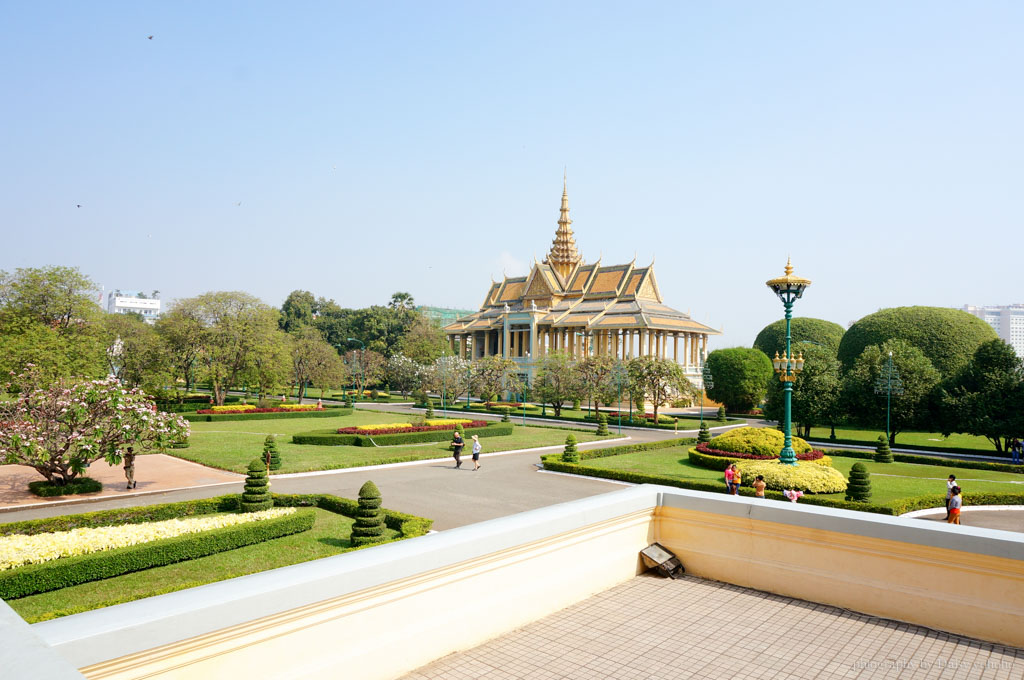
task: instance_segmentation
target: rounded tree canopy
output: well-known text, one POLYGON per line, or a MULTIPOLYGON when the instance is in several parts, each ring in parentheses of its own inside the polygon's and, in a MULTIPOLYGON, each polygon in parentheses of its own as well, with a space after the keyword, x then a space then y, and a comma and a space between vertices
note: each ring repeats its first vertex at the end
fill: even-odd
POLYGON ((708 355, 706 365, 713 377, 713 387, 707 390, 708 396, 726 406, 727 410, 735 412, 747 411, 758 405, 765 396, 769 380, 773 374, 772 362, 761 350, 750 348, 736 347, 725 349, 715 350, 708 355))
MULTIPOLYGON (((833 355, 837 352, 844 333, 843 327, 836 323, 821 319, 806 317, 799 317, 791 319, 791 343, 808 342, 821 345, 830 349, 833 355)), ((753 347, 760 350, 770 357, 776 352, 783 355, 785 348, 785 319, 780 319, 762 329, 753 343, 753 347)))
POLYGON ((953 375, 965 366, 980 344, 998 337, 995 332, 985 321, 966 312, 950 308, 914 306, 883 309, 864 317, 852 325, 843 336, 839 347, 838 356, 844 371, 848 370, 865 348, 871 345, 882 345, 886 340, 901 339, 919 348, 938 370, 945 376, 953 375))

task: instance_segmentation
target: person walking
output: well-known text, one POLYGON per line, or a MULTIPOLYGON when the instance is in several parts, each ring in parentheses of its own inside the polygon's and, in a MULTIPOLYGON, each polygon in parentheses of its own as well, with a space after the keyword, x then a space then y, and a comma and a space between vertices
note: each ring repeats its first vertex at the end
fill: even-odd
POLYGON ((953 493, 953 488, 957 487, 956 479, 955 475, 949 475, 947 482, 947 491, 945 500, 947 513, 945 520, 948 521, 950 518, 950 503, 953 493))
POLYGON ((1020 464, 1022 455, 1022 443, 1018 438, 1014 438, 1011 444, 1012 464, 1020 464))
POLYGON ((741 472, 736 464, 732 464, 733 472, 732 489, 731 491, 732 495, 738 495, 738 491, 741 484, 741 472))
POLYGON ((482 445, 480 444, 478 435, 473 435, 472 438, 473 442, 472 451, 472 458, 474 465, 474 471, 478 470, 481 466, 479 464, 479 459, 482 448, 482 445))
POLYGON ((452 444, 454 453, 454 458, 456 462, 455 469, 459 469, 461 466, 461 454, 464 447, 465 443, 460 432, 456 429, 454 433, 452 444))
POLYGON ((753 487, 755 491, 755 497, 765 499, 765 493, 766 483, 764 479, 763 475, 757 475, 753 484, 753 487))
POLYGON ((135 479, 135 455, 132 447, 128 447, 124 456, 123 462, 124 466, 124 473, 127 480, 127 489, 132 489, 137 486, 137 482, 135 479))
POLYGON ((961 488, 955 485, 952 489, 952 495, 948 504, 948 523, 960 525, 961 521, 960 517, 961 513, 962 503, 961 488))

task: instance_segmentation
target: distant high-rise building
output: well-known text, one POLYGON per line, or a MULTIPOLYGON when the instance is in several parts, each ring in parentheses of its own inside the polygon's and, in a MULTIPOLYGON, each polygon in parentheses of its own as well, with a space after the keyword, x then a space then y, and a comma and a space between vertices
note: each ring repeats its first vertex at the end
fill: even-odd
POLYGON ((473 313, 476 310, 469 310, 450 308, 423 306, 418 306, 417 310, 425 316, 433 321, 442 327, 454 322, 459 318, 473 313))
POLYGON ((1019 357, 1024 357, 1024 303, 1004 306, 982 306, 964 305, 963 310, 982 319, 991 325, 997 333, 999 337, 1012 346, 1019 357))
POLYGON ((146 322, 152 324, 158 319, 161 313, 161 300, 155 295, 147 296, 144 292, 115 290, 108 294, 107 305, 107 312, 117 314, 136 313, 141 315, 146 322))

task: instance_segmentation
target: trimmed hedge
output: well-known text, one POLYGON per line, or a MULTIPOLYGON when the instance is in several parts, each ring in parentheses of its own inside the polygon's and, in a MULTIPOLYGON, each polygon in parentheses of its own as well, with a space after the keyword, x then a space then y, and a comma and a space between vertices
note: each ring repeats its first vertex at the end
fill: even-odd
POLYGON ((79 477, 68 484, 59 486, 45 480, 33 481, 28 484, 29 490, 34 494, 41 497, 54 497, 58 496, 100 492, 103 487, 102 483, 94 479, 87 477, 79 477))
POLYGON ((191 534, 78 556, 59 559, 0 572, 0 598, 12 599, 49 591, 206 556, 309 530, 314 524, 315 516, 312 511, 301 511, 289 516, 191 534))
MULTIPOLYGON (((898 443, 890 442, 890 446, 894 446, 904 449, 953 454, 981 455, 995 458, 1004 457, 1008 460, 1012 459, 1009 452, 999 452, 994 449, 986 449, 959 447, 943 447, 939 449, 925 445, 898 443)), ((869 440, 858 440, 842 438, 831 439, 814 438, 815 446, 855 445, 864 446, 873 446, 877 442, 869 440)))
POLYGON ((216 414, 182 414, 183 418, 191 422, 211 422, 245 420, 257 420, 287 418, 317 418, 338 417, 350 415, 354 409, 337 406, 325 406, 323 411, 276 412, 268 413, 238 413, 216 414))
MULTIPOLYGON (((315 506, 321 509, 351 517, 356 517, 359 508, 358 501, 329 495, 311 494, 273 494, 275 507, 306 507, 315 506)), ((384 508, 385 525, 390 529, 400 532, 402 538, 410 538, 426 534, 432 527, 433 520, 384 508)))
MULTIPOLYGON (((452 437, 452 430, 446 430, 378 435, 337 434, 331 430, 324 430, 294 434, 291 443, 305 445, 374 447, 391 446, 403 444, 446 441, 452 437)), ((469 435, 477 434, 480 438, 509 435, 513 433, 514 424, 495 422, 482 427, 468 428, 464 431, 469 435)))
MULTIPOLYGON (((942 467, 995 471, 1024 474, 1024 465, 1020 464, 1016 465, 1009 464, 936 457, 897 453, 893 453, 893 461, 898 462, 912 463, 942 467)), ((828 455, 869 460, 874 460, 875 450, 868 450, 826 449, 828 455)))
POLYGON ((127 524, 134 524, 223 512, 235 511, 239 509, 239 494, 150 506, 122 508, 0 524, 0 536, 19 534, 31 535, 59 531, 65 531, 82 527, 113 526, 127 524))

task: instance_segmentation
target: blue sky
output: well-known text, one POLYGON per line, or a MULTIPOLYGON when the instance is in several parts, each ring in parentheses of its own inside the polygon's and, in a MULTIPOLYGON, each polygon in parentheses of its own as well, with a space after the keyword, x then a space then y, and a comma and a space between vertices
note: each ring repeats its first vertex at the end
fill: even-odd
POLYGON ((409 291, 422 304, 476 308, 493 276, 523 274, 534 255, 543 258, 556 228, 563 168, 567 168, 574 230, 585 258, 610 264, 653 259, 665 301, 726 333, 711 346, 749 345, 760 328, 781 316, 781 305, 764 285, 792 257, 798 273, 815 281, 795 312, 844 324, 885 306, 1003 304, 1024 301, 1022 206, 1024 5, 1018 2, 761 3, 185 3, 5 3, 0 12, 0 77, 5 97, 0 119, 4 163, 0 164, 0 269, 56 264, 77 266, 107 288, 161 290, 166 299, 225 289, 244 289, 275 305, 298 287, 354 307, 385 302, 397 290, 409 291))

